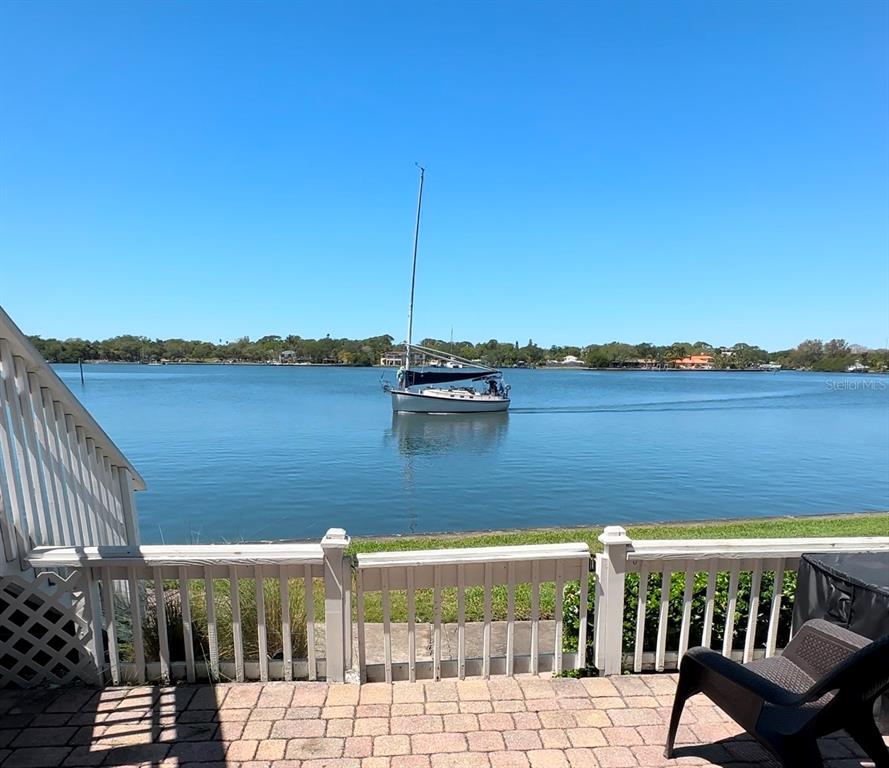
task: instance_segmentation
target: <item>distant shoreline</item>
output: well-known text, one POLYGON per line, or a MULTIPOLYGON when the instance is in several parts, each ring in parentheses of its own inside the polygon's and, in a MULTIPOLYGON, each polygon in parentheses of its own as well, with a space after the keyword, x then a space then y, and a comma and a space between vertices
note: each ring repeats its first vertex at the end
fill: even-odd
MULTIPOLYGON (((723 368, 701 369, 609 367, 597 367, 557 365, 532 366, 505 366, 500 369, 505 371, 528 370, 558 372, 579 371, 620 373, 706 373, 710 374, 743 373, 774 374, 783 372, 814 373, 857 376, 864 375, 889 375, 889 371, 823 371, 799 368, 783 368, 779 370, 765 370, 757 368, 723 368)), ((377 370, 397 370, 396 366, 364 365, 356 365, 345 363, 278 363, 247 361, 193 360, 191 361, 168 361, 161 363, 145 363, 126 361, 98 360, 83 360, 82 365, 99 365, 153 367, 194 365, 201 366, 297 368, 347 368, 354 369, 363 368, 377 370)), ((78 366, 77 362, 55 362, 50 365, 65 365, 78 366)))
MULTIPOLYGON (((525 346, 495 339, 476 343, 468 341, 451 342, 426 338, 420 344, 408 345, 413 351, 409 363, 420 365, 435 357, 497 369, 546 367, 557 370, 664 370, 668 369, 709 370, 799 369, 838 372, 889 371, 889 348, 873 349, 839 339, 807 339, 793 348, 771 351, 741 341, 729 347, 712 345, 704 341, 655 345, 647 342, 632 344, 615 341, 599 344, 540 347, 530 338, 525 346)), ((75 363, 79 361, 116 361, 140 364, 180 364, 307 365, 366 367, 396 367, 405 363, 405 342, 398 343, 387 334, 363 339, 332 338, 308 339, 292 335, 268 335, 252 341, 246 336, 226 343, 183 339, 152 339, 142 336, 125 335, 99 340, 28 337, 37 350, 47 361, 75 363)))

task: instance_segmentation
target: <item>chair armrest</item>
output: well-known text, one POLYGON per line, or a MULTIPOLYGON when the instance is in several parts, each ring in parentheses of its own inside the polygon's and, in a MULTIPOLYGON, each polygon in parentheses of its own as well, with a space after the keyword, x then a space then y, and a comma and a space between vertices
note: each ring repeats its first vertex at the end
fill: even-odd
POLYGON ((689 650, 681 663, 685 665, 687 659, 724 678, 739 687, 750 691, 766 702, 780 706, 795 706, 803 699, 799 694, 786 690, 767 679, 757 674, 741 664, 723 656, 717 652, 705 647, 696 647, 689 650))

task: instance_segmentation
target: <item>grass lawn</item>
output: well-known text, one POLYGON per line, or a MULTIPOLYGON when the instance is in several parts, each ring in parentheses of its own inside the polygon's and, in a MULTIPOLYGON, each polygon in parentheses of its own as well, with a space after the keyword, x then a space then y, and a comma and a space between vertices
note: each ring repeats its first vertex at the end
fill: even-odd
MULTIPOLYGON (((795 537, 832 537, 889 536, 889 512, 855 514, 751 519, 627 526, 629 537, 636 539, 772 538, 795 537)), ((594 552, 602 551, 597 537, 602 533, 603 527, 570 527, 470 533, 421 535, 413 537, 353 538, 348 553, 415 550, 576 542, 586 542, 594 552)))
MULTIPOLYGON (((632 526, 626 528, 632 539, 686 539, 889 536, 889 512, 802 517, 791 517, 632 526)), ((501 532, 431 535, 427 536, 353 539, 348 553, 414 550, 575 542, 586 542, 592 551, 602 551, 598 538, 602 531, 601 527, 539 529, 501 532)), ((466 590, 466 621, 479 621, 483 619, 483 589, 474 587, 466 590)), ((433 621, 432 590, 422 590, 416 594, 417 621, 433 621)), ((530 585, 516 585, 516 619, 530 619, 530 585)), ((382 621, 381 593, 368 593, 365 597, 366 621, 382 621)), ((540 606, 541 618, 552 618, 554 603, 554 588, 552 583, 541 585, 540 606)), ((446 588, 442 593, 442 617, 445 622, 456 620, 456 590, 446 588)), ((392 591, 392 621, 406 621, 406 597, 404 591, 392 591)), ((492 599, 494 618, 503 620, 506 615, 506 587, 494 587, 492 599)))

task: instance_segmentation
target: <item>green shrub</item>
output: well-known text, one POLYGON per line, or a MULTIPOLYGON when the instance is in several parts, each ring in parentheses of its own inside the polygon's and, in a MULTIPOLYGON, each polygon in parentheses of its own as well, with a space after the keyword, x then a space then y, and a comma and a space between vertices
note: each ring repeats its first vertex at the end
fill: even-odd
MULTIPOLYGON (((580 582, 571 582, 566 585, 563 596, 563 651, 577 652, 580 616, 580 582)), ((585 608, 587 617, 587 640, 586 655, 584 667, 589 667, 592 663, 593 637, 594 628, 593 623, 595 594, 594 583, 594 577, 591 573, 589 579, 588 600, 585 608)))
MULTIPOLYGON (((668 612, 667 648, 678 648, 683 608, 685 581, 684 573, 673 573, 670 580, 670 592, 668 612)), ((661 596, 661 573, 649 575, 645 615, 644 651, 655 651, 656 638, 661 596)), ((735 609, 735 621, 733 633, 733 648, 742 647, 746 640, 752 577, 750 572, 740 572, 735 609)), ((710 648, 722 648, 728 602, 729 573, 721 572, 717 574, 710 648)), ((702 572, 694 574, 694 588, 692 598, 689 644, 693 646, 701 642, 703 631, 708 573, 702 572)), ((637 610, 639 597, 639 574, 627 574, 624 619, 624 649, 632 649, 635 645, 637 610)), ((755 646, 760 647, 765 644, 768 621, 774 590, 774 573, 762 574, 757 615, 755 646)), ((778 632, 778 646, 783 644, 788 640, 792 608, 792 600, 796 584, 796 573, 786 573, 784 577, 778 632)))

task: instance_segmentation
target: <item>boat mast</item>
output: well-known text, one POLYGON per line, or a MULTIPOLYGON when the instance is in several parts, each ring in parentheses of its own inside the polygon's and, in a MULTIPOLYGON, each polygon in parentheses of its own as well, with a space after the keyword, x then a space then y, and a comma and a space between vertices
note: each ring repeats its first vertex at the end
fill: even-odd
POLYGON ((425 168, 416 164, 420 171, 419 189, 413 249, 412 276, 408 320, 408 326, 405 363, 405 371, 410 370, 410 359, 412 339, 412 323, 414 299, 417 255, 421 208, 424 180, 425 168))

